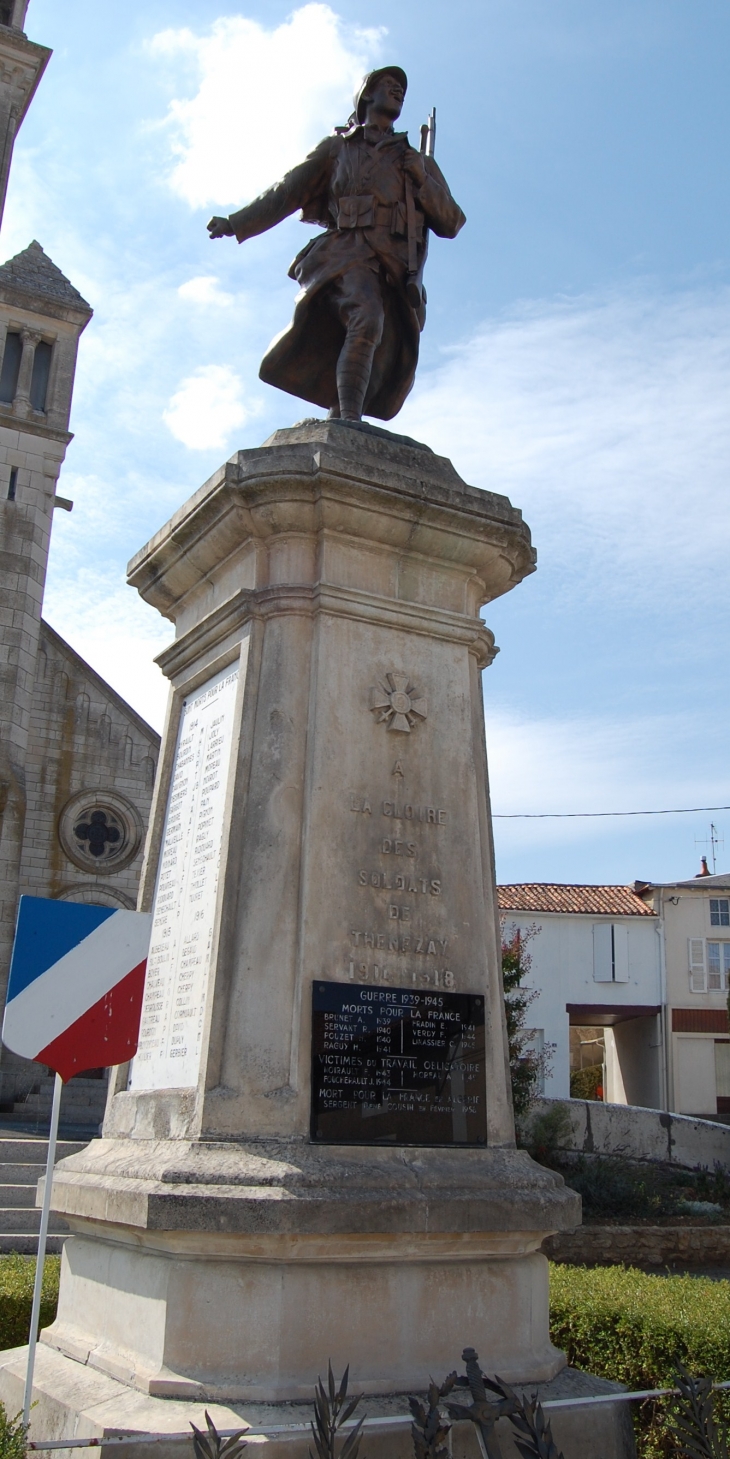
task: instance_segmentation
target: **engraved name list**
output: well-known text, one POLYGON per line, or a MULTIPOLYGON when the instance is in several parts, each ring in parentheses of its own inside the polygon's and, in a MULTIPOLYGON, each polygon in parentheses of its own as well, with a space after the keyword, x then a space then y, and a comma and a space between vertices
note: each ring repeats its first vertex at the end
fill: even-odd
POLYGON ((154 903, 151 943, 147 969, 138 1052, 133 1062, 129 1088, 133 1091, 196 1086, 201 1054, 204 1013, 214 931, 227 784, 233 736, 234 710, 239 666, 222 672, 188 697, 183 706, 167 808, 154 903))

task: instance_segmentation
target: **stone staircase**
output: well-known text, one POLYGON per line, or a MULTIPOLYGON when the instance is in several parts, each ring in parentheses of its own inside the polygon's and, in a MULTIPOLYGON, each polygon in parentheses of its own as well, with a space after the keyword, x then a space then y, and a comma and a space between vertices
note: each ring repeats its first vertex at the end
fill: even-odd
MULTIPOLYGON (((99 1127, 103 1119, 106 1100, 107 1086, 106 1079, 80 1077, 73 1078, 64 1088, 61 1101, 60 1133, 68 1132, 70 1138, 92 1138, 99 1133, 99 1127)), ((16 1100, 10 1110, 6 1107, 0 1115, 0 1126, 14 1128, 25 1134, 45 1135, 49 1129, 55 1077, 44 1075, 36 1080, 23 1098, 16 1100)))
MULTIPOLYGON (((35 1207, 37 1182, 45 1173, 48 1143, 43 1137, 0 1132, 0 1254, 15 1252, 26 1254, 36 1254, 41 1210, 35 1207)), ((48 1252, 60 1252, 68 1227, 63 1220, 51 1212, 47 1248, 48 1252)), ((58 1139, 56 1160, 83 1149, 88 1140, 58 1139)), ((3 1116, 4 1128, 9 1117, 3 1116)))

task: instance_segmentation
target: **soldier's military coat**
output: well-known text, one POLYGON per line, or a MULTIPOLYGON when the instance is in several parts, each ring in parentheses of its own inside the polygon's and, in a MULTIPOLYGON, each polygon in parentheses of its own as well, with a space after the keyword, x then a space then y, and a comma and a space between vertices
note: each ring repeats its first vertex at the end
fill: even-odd
MULTIPOLYGON (((418 358, 419 335, 425 321, 425 308, 413 308, 405 295, 409 261, 405 157, 409 149, 407 134, 390 131, 374 141, 361 125, 353 125, 323 140, 300 165, 291 170, 280 182, 229 218, 239 242, 265 231, 300 208, 303 222, 321 225, 326 231, 310 241, 294 260, 289 274, 301 285, 291 324, 273 341, 261 365, 260 377, 268 383, 327 409, 337 404, 336 365, 346 334, 331 299, 333 283, 355 265, 364 265, 377 273, 382 293, 385 320, 382 339, 376 351, 364 412, 387 421, 397 414, 412 386, 418 358)), ((412 186, 416 228, 418 275, 422 273, 429 229, 439 236, 453 238, 466 221, 434 159, 424 156, 426 179, 422 187, 412 186)))

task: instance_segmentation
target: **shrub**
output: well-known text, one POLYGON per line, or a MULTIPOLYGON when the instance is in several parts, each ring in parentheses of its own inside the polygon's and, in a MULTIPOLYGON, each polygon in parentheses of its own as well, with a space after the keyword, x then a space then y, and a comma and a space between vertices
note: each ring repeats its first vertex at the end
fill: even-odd
MULTIPOLYGON (((551 1336, 554 1343, 565 1350, 571 1365, 623 1383, 632 1391, 674 1385, 678 1363, 694 1374, 706 1374, 716 1381, 730 1378, 730 1283, 691 1276, 659 1277, 626 1267, 589 1268, 552 1265, 550 1278, 551 1336)), ((634 1415, 640 1459, 655 1459, 677 1453, 666 1422, 670 1400, 659 1400, 643 1403, 634 1415)), ((730 1398, 722 1393, 717 1400, 717 1414, 726 1420, 730 1417, 730 1398)))
MULTIPOLYGON (((15 1253, 0 1259, 0 1348, 5 1349, 23 1345, 28 1343, 36 1262, 34 1257, 25 1257, 15 1253)), ((60 1271, 60 1256, 46 1256, 40 1315, 40 1327, 46 1327, 54 1320, 56 1312, 60 1271)))
POLYGON ((536 934, 538 929, 534 927, 524 932, 513 926, 510 937, 502 929, 502 973, 512 1097, 515 1117, 518 1122, 526 1115, 550 1071, 550 1059, 556 1046, 549 1044, 538 1050, 531 1046, 531 1033, 525 1026, 527 1011, 538 996, 539 991, 521 986, 530 969, 531 959, 526 949, 529 942, 536 934))
POLYGON ((26 1451, 27 1426, 22 1423, 22 1413, 18 1413, 13 1420, 9 1418, 3 1404, 0 1401, 0 1459, 25 1459, 26 1451))
POLYGON ((570 1076, 570 1094, 572 1098, 594 1101, 603 1101, 603 1065, 596 1064, 572 1072, 570 1076))
POLYGON ((540 1114, 533 1115, 521 1136, 522 1142, 534 1159, 547 1166, 554 1166, 559 1162, 561 1149, 570 1143, 572 1128, 569 1110, 565 1104, 557 1101, 540 1114))
POLYGON ((674 1173, 649 1164, 634 1163, 617 1156, 598 1156, 586 1158, 581 1156, 572 1161, 555 1159, 550 1163, 562 1173, 567 1184, 582 1196, 584 1216, 614 1218, 624 1220, 657 1218, 676 1214, 681 1208, 674 1188, 677 1183, 674 1173))

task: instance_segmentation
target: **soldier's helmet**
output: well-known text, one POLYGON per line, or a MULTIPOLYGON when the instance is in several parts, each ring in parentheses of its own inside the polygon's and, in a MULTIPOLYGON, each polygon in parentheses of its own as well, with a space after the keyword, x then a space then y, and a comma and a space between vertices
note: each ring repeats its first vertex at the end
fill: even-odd
POLYGON ((363 123, 365 113, 365 104, 368 99, 377 80, 386 75, 391 75, 397 78, 401 85, 405 96, 408 83, 406 74, 403 69, 395 65, 391 65, 382 67, 367 74, 363 79, 354 96, 354 116, 359 124, 363 123))

